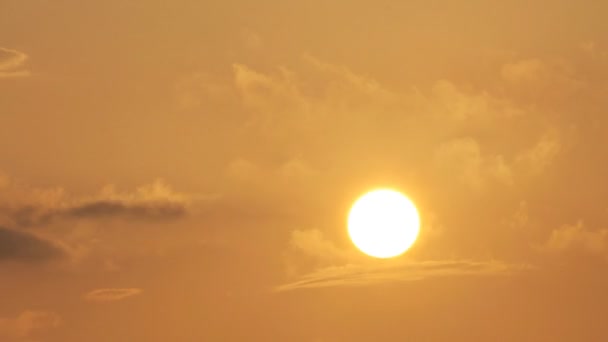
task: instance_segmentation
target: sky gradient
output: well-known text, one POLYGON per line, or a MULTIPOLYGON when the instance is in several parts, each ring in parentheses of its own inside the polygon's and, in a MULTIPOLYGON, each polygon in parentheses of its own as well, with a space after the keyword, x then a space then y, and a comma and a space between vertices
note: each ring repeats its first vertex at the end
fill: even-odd
POLYGON ((363 1, 193 0, 161 1, 0 0, 0 342, 98 342, 293 341, 297 342, 426 341, 605 341, 608 337, 608 204, 608 139, 605 128, 608 124, 608 3, 597 1, 363 1), (409 251, 396 259, 378 260, 363 255, 350 243, 346 229, 347 211, 360 194, 379 187, 391 187, 408 195, 419 209, 422 224, 418 240, 409 251))

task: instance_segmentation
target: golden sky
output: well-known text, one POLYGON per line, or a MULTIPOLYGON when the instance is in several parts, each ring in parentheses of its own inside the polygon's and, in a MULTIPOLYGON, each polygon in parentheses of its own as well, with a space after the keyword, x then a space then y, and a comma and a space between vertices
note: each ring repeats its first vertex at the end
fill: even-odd
POLYGON ((604 341, 608 339, 608 203, 608 136, 608 2, 589 0, 466 1, 268 0, 85 1, 0 0, 0 342, 108 342, 289 341, 300 342, 421 341, 604 341), (385 261, 364 256, 351 243, 346 232, 346 214, 359 195, 380 186, 405 192, 418 206, 422 223, 418 240, 403 256, 385 261))

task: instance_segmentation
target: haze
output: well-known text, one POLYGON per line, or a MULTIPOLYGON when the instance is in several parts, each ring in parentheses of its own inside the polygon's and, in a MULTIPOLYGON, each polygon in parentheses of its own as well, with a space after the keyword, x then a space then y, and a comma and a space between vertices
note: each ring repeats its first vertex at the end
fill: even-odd
POLYGON ((130 1, 0 0, 0 342, 93 342, 304 341, 605 341, 608 337, 608 272, 607 141, 608 109, 608 3, 600 1, 420 1, 136 0, 130 1), (346 231, 347 211, 359 195, 378 187, 398 188, 417 204, 422 224, 416 244, 398 259, 378 260, 364 255, 351 244, 346 231))

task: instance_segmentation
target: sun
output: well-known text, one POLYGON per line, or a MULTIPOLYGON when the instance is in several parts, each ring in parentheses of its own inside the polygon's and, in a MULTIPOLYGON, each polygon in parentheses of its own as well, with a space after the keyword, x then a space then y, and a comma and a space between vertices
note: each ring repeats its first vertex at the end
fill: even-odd
POLYGON ((348 217, 348 233, 355 246, 364 253, 370 256, 378 258, 391 258, 402 254, 412 246, 418 236, 420 224, 419 214, 413 202, 404 195, 396 191, 388 189, 378 189, 365 194, 356 201, 351 208, 348 217))

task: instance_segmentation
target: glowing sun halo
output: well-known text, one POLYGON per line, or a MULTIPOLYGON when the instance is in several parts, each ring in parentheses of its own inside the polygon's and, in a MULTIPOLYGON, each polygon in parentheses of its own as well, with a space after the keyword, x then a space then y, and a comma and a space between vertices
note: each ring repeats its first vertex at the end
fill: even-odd
POLYGON ((415 241, 419 233, 420 219, 415 205, 405 196, 397 191, 386 189, 372 191, 362 196, 353 204, 348 217, 348 233, 355 246, 364 253, 370 256, 378 258, 390 258, 400 255, 410 248, 415 241))

